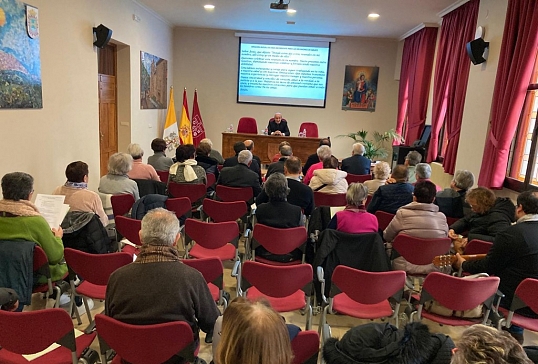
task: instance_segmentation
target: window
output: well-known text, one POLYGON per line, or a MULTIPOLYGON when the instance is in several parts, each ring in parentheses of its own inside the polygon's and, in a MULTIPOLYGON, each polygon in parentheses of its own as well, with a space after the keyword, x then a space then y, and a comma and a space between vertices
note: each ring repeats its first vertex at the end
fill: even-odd
POLYGON ((508 187, 518 191, 526 190, 530 186, 534 186, 538 188, 538 157, 537 153, 538 127, 536 121, 538 109, 538 58, 537 58, 530 84, 528 88, 517 131, 511 150, 511 162, 508 166, 507 176, 513 180, 508 182, 508 187))

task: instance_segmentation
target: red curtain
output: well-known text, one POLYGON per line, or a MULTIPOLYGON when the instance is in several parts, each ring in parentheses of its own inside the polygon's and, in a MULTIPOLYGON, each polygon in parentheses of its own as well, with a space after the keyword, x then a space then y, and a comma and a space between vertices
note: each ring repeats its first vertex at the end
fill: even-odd
POLYGON ((448 142, 444 158, 444 172, 454 174, 465 98, 470 67, 470 60, 466 52, 466 43, 474 39, 479 7, 479 0, 471 0, 443 17, 440 36, 435 74, 432 119, 432 132, 428 151, 427 162, 436 160, 440 139, 440 132, 444 123, 448 142))
MULTIPOLYGON (((433 63, 437 33, 437 28, 427 27, 417 32, 405 39, 402 57, 398 103, 398 113, 396 131, 404 137, 407 145, 409 145, 419 138, 421 134, 425 123, 433 63), (407 115, 407 126, 404 133, 403 129, 406 113, 407 115)), ((395 140, 394 143, 400 143, 395 140)))
POLYGON ((487 136, 479 179, 479 185, 491 188, 501 188, 505 179, 511 141, 517 128, 527 89, 532 73, 538 45, 538 2, 534 0, 509 0, 499 60, 492 103, 490 126, 487 136))

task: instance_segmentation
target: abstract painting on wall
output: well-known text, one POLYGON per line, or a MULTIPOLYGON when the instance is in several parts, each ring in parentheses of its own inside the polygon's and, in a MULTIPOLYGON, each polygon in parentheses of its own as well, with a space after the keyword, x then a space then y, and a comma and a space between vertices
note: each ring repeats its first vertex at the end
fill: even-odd
POLYGON ((16 0, 0 0, 0 108, 10 109, 43 108, 42 93, 39 29, 39 16, 38 9, 16 0))
POLYGON ((345 72, 342 100, 342 110, 353 110, 374 112, 376 104, 379 67, 355 66, 346 65, 345 72))
POLYGON ((140 89, 141 109, 165 109, 167 106, 167 60, 158 57, 141 51, 140 73, 140 78, 141 84, 140 89))

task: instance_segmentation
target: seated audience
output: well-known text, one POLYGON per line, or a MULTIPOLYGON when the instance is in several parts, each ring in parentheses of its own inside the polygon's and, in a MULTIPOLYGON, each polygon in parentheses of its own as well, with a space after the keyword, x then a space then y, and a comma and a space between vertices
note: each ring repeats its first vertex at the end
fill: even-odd
MULTIPOLYGON (((186 321, 191 327, 197 344, 199 340, 199 329, 210 334, 220 313, 212 297, 205 280, 200 272, 182 263, 181 258, 176 246, 180 237, 179 222, 174 213, 161 208, 157 208, 148 212, 142 220, 140 235, 142 244, 139 254, 134 262, 115 271, 110 277, 106 290, 105 311, 106 315, 128 324, 146 325, 177 321, 186 321)), ((166 363, 182 362, 174 355, 174 360, 166 363)))
POLYGON ((173 162, 172 158, 167 157, 165 153, 167 148, 166 141, 161 138, 155 138, 151 144, 151 148, 154 152, 154 155, 148 157, 148 164, 154 167, 155 171, 168 171, 174 162, 173 162))
POLYGON ((408 177, 408 168, 404 165, 397 165, 392 173, 392 177, 395 181, 395 183, 385 185, 378 188, 374 194, 370 203, 367 208, 367 211, 373 214, 378 210, 387 212, 393 214, 402 206, 412 202, 413 200, 413 192, 414 188, 412 184, 407 183, 408 177))
POLYGON ((365 208, 365 204, 367 196, 367 187, 360 183, 351 183, 348 188, 346 194, 347 205, 343 211, 338 211, 331 220, 327 228, 349 233, 369 233, 378 231, 378 222, 375 215, 368 213, 365 208))
MULTIPOLYGON (((272 159, 272 162, 277 162, 280 158, 282 155, 280 153, 275 154, 272 159)), ((289 142, 285 141, 284 141, 279 144, 279 151, 280 149, 281 147, 285 145, 291 146, 289 142)))
POLYGON ((347 193, 348 183, 346 179, 347 172, 338 170, 338 160, 334 157, 331 156, 323 161, 323 168, 315 170, 312 178, 308 186, 314 191, 336 194, 337 193, 347 193))
MULTIPOLYGON (((238 158, 239 153, 244 150, 247 150, 244 142, 236 142, 233 147, 234 148, 235 156, 227 158, 224 163, 222 167, 230 167, 235 166, 239 163, 238 158)), ((261 166, 252 156, 252 160, 248 168, 258 175, 259 184, 263 183, 262 182, 261 170, 261 166)))
POLYGON ((128 173, 129 178, 134 179, 144 179, 151 180, 160 181, 160 177, 158 176, 154 167, 148 164, 145 164, 141 161, 144 154, 143 150, 140 145, 135 143, 130 143, 126 151, 132 156, 133 160, 132 169, 128 173))
MULTIPOLYGON (((461 267, 463 271, 473 274, 483 272, 500 277, 499 290, 505 295, 501 300, 501 306, 505 308, 510 309, 516 288, 526 278, 538 279, 538 196, 536 192, 526 191, 518 196, 515 212, 516 224, 505 228, 497 233, 493 245, 483 260, 465 261, 460 255, 455 265, 456 270, 461 267)), ((523 330, 513 325, 509 329, 512 335, 522 343, 523 337, 523 330)), ((516 312, 522 315, 536 318, 537 314, 528 308, 522 308, 516 312)))
POLYGON ((365 152, 365 148, 363 144, 358 142, 353 144, 353 149, 350 157, 343 159, 342 162, 341 169, 346 172, 352 174, 359 175, 363 175, 370 174, 371 160, 363 156, 365 152))
POLYGON ((499 364, 531 364, 533 363, 527 356, 522 346, 505 332, 497 330, 494 328, 479 324, 475 324, 464 330, 456 348, 454 349, 451 364, 480 364, 484 363, 499 364))
MULTIPOLYGON (((287 201, 293 205, 299 206, 303 209, 303 213, 307 216, 310 216, 314 208, 314 198, 312 189, 305 185, 300 180, 301 166, 301 162, 299 158, 291 155, 284 163, 284 174, 286 177, 290 191, 287 197, 287 201)), ((263 189, 256 199, 256 204, 259 205, 263 203, 269 202, 269 198, 263 189)))
POLYGON ((509 198, 496 198, 495 194, 489 189, 482 187, 478 187, 469 191, 466 196, 466 200, 471 207, 472 213, 460 219, 450 226, 449 236, 453 239, 458 238, 458 234, 468 231, 468 240, 477 239, 488 241, 494 241, 496 235, 510 226, 514 220, 515 206, 509 198))
POLYGON ((229 187, 252 187, 253 191, 253 196, 257 196, 261 192, 261 188, 258 175, 248 167, 253 163, 251 151, 246 150, 241 150, 237 157, 238 164, 230 167, 224 167, 221 171, 217 183, 229 187))
MULTIPOLYGON (((310 155, 304 165, 302 170, 303 174, 305 177, 310 167, 314 164, 318 163, 320 160, 316 150, 316 153, 310 155)), ((330 149, 331 145, 330 138, 324 138, 320 140, 319 145, 320 147, 324 145, 328 146, 330 149)))
MULTIPOLYGON (((396 214, 383 233, 384 240, 391 243, 399 233, 420 238, 446 238, 448 234, 448 227, 445 215, 438 211, 438 206, 433 204, 436 192, 435 185, 431 182, 427 181, 417 182, 414 187, 413 202, 403 206, 397 210, 396 214)), ((410 274, 427 274, 437 270, 433 264, 423 265, 415 265, 410 263, 393 251, 393 270, 403 270, 410 274)))
POLYGON ((217 348, 217 353, 213 360, 218 364, 291 364, 293 360, 293 353, 291 348, 289 332, 282 317, 271 308, 261 302, 252 302, 239 297, 234 299, 224 312, 222 322, 221 338, 217 348))
MULTIPOLYGON (((60 281, 67 272, 67 266, 63 258, 63 253, 64 247, 62 243, 63 230, 60 226, 51 229, 48 223, 39 212, 34 204, 30 201, 33 195, 34 190, 33 188, 34 180, 32 176, 26 173, 20 172, 7 173, 2 178, 1 183, 3 198, 0 202, 0 240, 5 241, 19 240, 24 241, 34 242, 43 249, 48 258, 52 281, 60 281)), ((9 267, 2 267, 0 270, 1 275, 8 276, 9 267)), ((38 283, 46 283, 45 277, 39 277, 38 283)), ((20 272, 10 272, 12 274, 20 274, 20 272)))
POLYGON ((278 112, 279 113, 275 113, 274 117, 270 119, 267 128, 269 136, 270 135, 275 135, 280 136, 284 135, 286 136, 290 136, 290 132, 286 119, 282 119, 282 114, 278 112))
POLYGON ((211 151, 209 156, 214 159, 217 160, 220 165, 221 165, 224 163, 224 159, 219 151, 218 151, 213 148, 213 144, 211 140, 209 138, 205 138, 200 141, 201 144, 203 142, 209 144, 210 148, 211 146, 211 151))
POLYGON ((104 227, 108 225, 108 217, 104 211, 101 198, 97 193, 87 189, 89 169, 87 164, 81 161, 77 161, 68 164, 65 173, 67 180, 65 184, 56 188, 53 192, 53 195, 64 195, 65 197, 64 203, 70 205, 70 211, 74 211, 91 212, 99 216, 100 220, 104 227))
POLYGON ((408 182, 411 183, 415 183, 416 181, 415 170, 416 165, 421 162, 422 158, 422 156, 419 152, 415 151, 410 151, 405 158, 405 160, 404 165, 408 167, 408 182))
MULTIPOLYGON (((425 163, 420 163, 416 165, 415 170, 415 174, 416 182, 412 184, 414 185, 419 182, 426 181, 427 181, 431 182, 430 178, 432 173, 430 164, 425 163)), ((441 191, 441 187, 434 185, 436 186, 436 190, 437 192, 441 191)))
MULTIPOLYGON (((289 190, 287 180, 283 174, 275 173, 267 179, 264 185, 264 190, 269 199, 269 203, 263 203, 257 206, 256 213, 256 221, 267 226, 278 228, 290 228, 304 225, 304 218, 300 207, 287 202, 287 197, 289 190)), ((282 262, 286 262, 301 259, 302 253, 298 248, 291 253, 283 255, 276 255, 268 252, 264 247, 260 246, 255 249, 256 255, 261 256, 267 259, 282 262)))
POLYGON ((273 173, 278 172, 280 173, 284 173, 284 164, 287 159, 288 158, 293 154, 291 146, 287 145, 283 145, 280 149, 280 154, 281 156, 278 161, 269 165, 267 170, 266 177, 267 178, 273 173))
POLYGON ((126 194, 132 194, 136 202, 140 197, 138 187, 136 182, 129 178, 127 174, 132 168, 133 160, 132 156, 126 153, 116 153, 110 156, 108 164, 108 174, 102 177, 101 177, 98 189, 99 192, 113 195, 126 194))
POLYGON ((385 185, 388 178, 389 178, 391 170, 389 164, 383 161, 384 162, 379 162, 375 164, 373 171, 374 179, 365 181, 364 184, 368 189, 368 195, 371 196, 376 192, 379 187, 385 185))
POLYGON ((470 213, 471 209, 465 199, 465 196, 469 188, 473 187, 474 181, 474 175, 469 170, 457 170, 450 184, 450 188, 447 188, 437 193, 436 197, 435 204, 439 206, 439 210, 444 213, 447 217, 456 218, 460 218, 470 213))
POLYGON ((353 328, 346 332, 341 339, 329 338, 323 346, 323 359, 328 364, 357 364, 362 363, 395 364, 450 364, 454 344, 450 337, 442 334, 431 334, 427 326, 422 323, 411 323, 400 329, 387 323, 368 323, 353 328))
POLYGON ((254 154, 254 141, 252 140, 245 140, 244 142, 246 149, 250 151, 253 155, 253 160, 255 160, 261 168, 262 164, 261 160, 258 156, 254 154))
POLYGON ((214 174, 217 179, 219 174, 218 165, 218 161, 210 156, 211 146, 206 142, 200 142, 196 150, 196 156, 195 161, 196 159, 198 165, 204 168, 206 175, 210 173, 214 174))
POLYGON ((179 145, 176 151, 176 158, 177 162, 170 167, 169 174, 169 182, 171 181, 177 183, 202 184, 206 184, 207 179, 205 169, 198 165, 195 159, 195 147, 191 144, 179 145))
POLYGON ((315 170, 322 169, 323 167, 323 161, 331 157, 332 153, 330 147, 326 146, 327 145, 322 145, 317 149, 317 153, 318 161, 317 163, 311 165, 308 170, 304 177, 303 182, 305 184, 309 185, 312 178, 315 170))
POLYGON ((19 306, 19 299, 17 294, 13 289, 7 288, 0 288, 0 309, 4 311, 17 311, 17 310, 19 306))

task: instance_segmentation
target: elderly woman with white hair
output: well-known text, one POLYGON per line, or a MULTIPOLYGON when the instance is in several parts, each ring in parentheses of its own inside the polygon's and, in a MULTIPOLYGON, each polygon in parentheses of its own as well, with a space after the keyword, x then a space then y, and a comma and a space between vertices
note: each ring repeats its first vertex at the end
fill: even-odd
POLYGON ((455 218, 461 218, 470 213, 471 209, 470 205, 466 202, 466 193, 474 185, 474 177, 473 173, 467 170, 457 170, 450 184, 450 188, 447 188, 442 191, 437 193, 434 203, 439 206, 439 211, 443 213, 448 217, 455 218))
POLYGON ((127 175, 132 168, 133 163, 133 159, 131 155, 126 153, 116 153, 110 156, 108 164, 108 172, 105 176, 101 177, 98 189, 99 192, 113 195, 126 194, 132 194, 136 202, 140 197, 138 187, 136 182, 131 179, 127 175))
POLYGON ((387 162, 381 161, 383 162, 377 162, 374 167, 373 171, 374 179, 365 181, 364 184, 368 189, 368 195, 372 197, 379 187, 385 185, 388 178, 390 177, 391 169, 387 162))
POLYGON ((134 179, 139 179, 160 181, 160 178, 156 172, 155 168, 151 165, 142 163, 142 159, 144 152, 140 145, 135 143, 130 143, 126 151, 131 155, 133 159, 133 163, 132 168, 128 173, 129 178, 134 179))
MULTIPOLYGON (((416 165, 415 170, 415 172, 416 182, 412 184, 414 185, 419 182, 424 181, 431 181, 430 179, 432 171, 430 165, 426 163, 420 163, 416 165)), ((436 185, 436 191, 438 192, 442 190, 442 188, 441 187, 436 185)))

